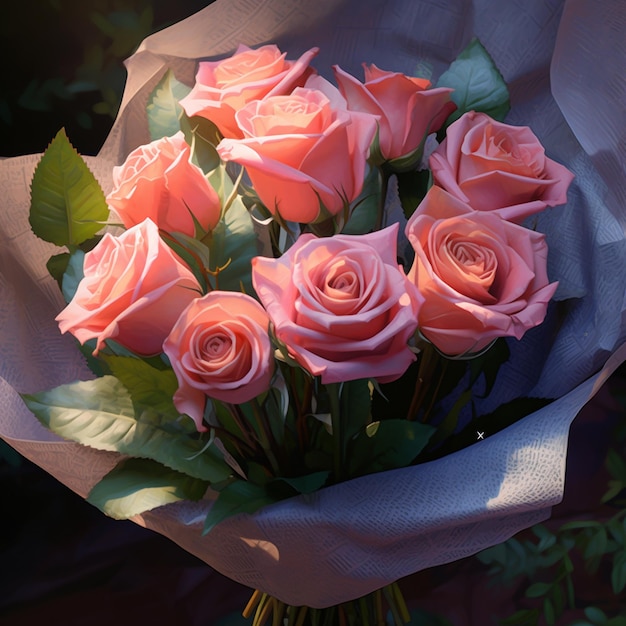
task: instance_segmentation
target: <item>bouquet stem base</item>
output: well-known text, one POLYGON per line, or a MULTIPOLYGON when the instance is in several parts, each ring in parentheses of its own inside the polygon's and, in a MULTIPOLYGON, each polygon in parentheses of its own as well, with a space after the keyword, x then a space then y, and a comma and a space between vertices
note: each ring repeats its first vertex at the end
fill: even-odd
POLYGON ((292 606, 258 590, 254 591, 242 614, 247 619, 252 618, 252 626, 403 626, 410 623, 411 618, 398 583, 393 583, 362 597, 345 603, 322 609, 317 609, 305 606, 292 606))

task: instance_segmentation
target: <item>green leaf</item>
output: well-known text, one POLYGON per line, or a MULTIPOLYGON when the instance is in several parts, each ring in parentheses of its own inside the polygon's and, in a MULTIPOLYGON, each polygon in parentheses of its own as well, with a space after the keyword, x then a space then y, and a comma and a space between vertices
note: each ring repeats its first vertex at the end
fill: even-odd
POLYGON ((585 616, 591 621, 595 624, 600 625, 607 623, 607 617, 605 613, 600 609, 592 606, 584 609, 585 616))
POLYGON ((168 233, 161 232, 162 238, 165 242, 189 268, 198 282, 203 294, 208 291, 208 286, 206 273, 206 269, 209 265, 209 250, 204 244, 196 239, 185 234, 176 232, 168 233))
POLYGON ((83 270, 85 252, 79 249, 70 254, 68 265, 62 279, 62 291, 65 301, 69 303, 73 298, 84 275, 83 270))
POLYGON ((269 496, 263 488, 246 481, 236 479, 220 490, 216 499, 206 517, 204 527, 203 534, 207 533, 219 523, 229 517, 241 513, 253 513, 265 506, 276 501, 269 496))
POLYGON ((36 168, 31 185, 31 203, 29 220, 34 233, 40 238, 60 246, 75 247, 94 236, 108 219, 109 211, 102 189, 82 158, 73 147, 62 128, 57 134, 48 147, 36 168))
POLYGON ((411 217, 425 196, 432 183, 432 175, 430 169, 416 171, 397 174, 398 190, 399 197, 403 210, 404 214, 407 219, 411 217))
POLYGON ((166 504, 182 500, 200 500, 206 491, 208 483, 177 472, 153 461, 142 459, 127 459, 102 478, 92 489, 87 498, 88 502, 115 519, 127 519, 133 516, 166 504))
POLYGON ((556 618, 554 607, 552 601, 546 597, 543 602, 543 610, 544 616, 546 623, 550 626, 554 626, 556 618))
POLYGON ((594 534, 588 544, 583 555, 585 559, 592 559, 595 557, 600 557, 605 554, 607 546, 607 534, 606 529, 601 525, 594 534))
POLYGON ((502 121, 510 108, 509 95, 505 81, 487 51, 477 39, 473 39, 450 66, 448 70, 441 75, 436 86, 454 88, 450 98, 457 104, 457 110, 448 117, 448 125, 460 117, 464 113, 472 110, 486 113, 495 119, 502 121))
POLYGON ((172 369, 160 370, 148 364, 144 360, 132 357, 116 356, 106 356, 104 359, 115 377, 119 380, 129 393, 136 409, 150 408, 164 417, 177 420, 180 415, 173 403, 173 396, 179 386, 176 377, 172 369))
POLYGON ((626 551, 622 550, 614 555, 613 560, 611 576, 611 581, 613 592, 616 595, 620 594, 626 586, 626 551))
POLYGON ((536 548, 540 551, 546 550, 555 544, 556 540, 556 535, 550 532, 546 527, 541 524, 537 524, 531 529, 533 533, 540 541, 536 548))
POLYGON ((195 164, 207 175, 220 165, 221 160, 217 152, 216 147, 221 139, 221 135, 215 125, 208 119, 198 116, 189 117, 183 112, 180 119, 180 127, 184 134, 186 141, 191 147, 191 160, 195 164))
POLYGON ((277 477, 271 484, 275 482, 285 483, 291 487, 296 493, 303 494, 307 494, 312 493, 320 489, 325 485, 331 471, 321 471, 297 477, 277 477))
POLYGON ((151 140, 156 140, 176 134, 180 129, 180 117, 183 111, 179 103, 192 89, 176 79, 171 69, 167 71, 150 96, 146 110, 147 112, 150 136, 151 140))
POLYGON ((354 476, 369 473, 404 467, 412 463, 424 448, 435 431, 434 427, 418 422, 414 422, 402 419, 381 420, 376 429, 370 428, 369 433, 364 431, 354 438, 349 447, 350 476, 354 476))
POLYGON ((66 252, 51 256, 46 264, 46 267, 51 276, 55 279, 61 289, 63 276, 67 268, 70 258, 70 254, 66 252))
POLYGON ((254 292, 251 279, 251 259, 258 255, 257 240, 252 219, 242 200, 241 196, 237 196, 227 211, 224 217, 208 237, 207 243, 209 247, 211 263, 211 270, 226 266, 224 270, 220 272, 215 282, 219 290, 240 291, 242 284, 246 293, 252 295, 254 292))
POLYGON ((626 484, 626 463, 619 453, 613 448, 608 451, 605 464, 609 472, 613 478, 619 481, 623 484, 626 484))
POLYGON ((548 583, 538 582, 531 585, 527 588, 525 592, 525 596, 531 598, 535 598, 543 596, 547 594, 550 590, 552 585, 548 583))
POLYGON ((171 468, 202 480, 213 482, 223 481, 230 476, 231 470, 222 459, 215 456, 216 452, 213 445, 205 451, 207 441, 179 432, 171 432, 171 419, 162 416, 153 410, 141 410, 136 417, 131 395, 118 379, 113 376, 104 376, 90 381, 82 381, 60 386, 52 390, 22 397, 27 406, 46 427, 63 437, 100 450, 116 451, 122 454, 142 458, 150 458, 171 468))

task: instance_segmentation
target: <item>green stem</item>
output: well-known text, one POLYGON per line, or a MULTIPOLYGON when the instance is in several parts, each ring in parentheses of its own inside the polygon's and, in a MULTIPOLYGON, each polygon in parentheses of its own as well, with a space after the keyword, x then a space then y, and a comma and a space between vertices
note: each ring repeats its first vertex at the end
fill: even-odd
POLYGON ((436 362, 437 353, 433 345, 429 342, 422 342, 418 372, 413 394, 407 416, 407 420, 411 421, 415 420, 427 393, 427 389, 430 382, 431 369, 436 362))
POLYGON ((381 177, 381 185, 380 196, 375 227, 375 231, 381 230, 383 226, 385 208, 386 200, 388 189, 390 176, 381 168, 379 168, 379 172, 381 177))
POLYGON ((275 477, 281 475, 279 462, 275 453, 276 442, 274 438, 267 420, 266 414, 255 397, 250 402, 258 427, 259 440, 269 462, 275 477))
POLYGON ((326 384, 327 393, 328 391, 331 419, 333 443, 333 466, 335 482, 340 482, 343 477, 345 468, 344 459, 344 431, 341 417, 340 398, 340 385, 337 383, 326 384))

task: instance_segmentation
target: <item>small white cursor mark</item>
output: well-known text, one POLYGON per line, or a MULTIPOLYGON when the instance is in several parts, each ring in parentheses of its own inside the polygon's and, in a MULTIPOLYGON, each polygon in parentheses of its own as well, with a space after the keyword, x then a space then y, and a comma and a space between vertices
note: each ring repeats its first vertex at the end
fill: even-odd
POLYGON ((484 432, 477 431, 477 440, 485 439, 484 438, 484 432))

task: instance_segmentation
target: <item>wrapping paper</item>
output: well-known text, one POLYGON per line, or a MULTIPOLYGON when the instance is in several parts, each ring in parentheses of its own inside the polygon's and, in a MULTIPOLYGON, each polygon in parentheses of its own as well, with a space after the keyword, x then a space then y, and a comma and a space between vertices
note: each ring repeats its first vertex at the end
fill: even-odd
MULTIPOLYGON (((362 61, 407 73, 439 75, 476 34, 497 63, 510 88, 512 108, 506 122, 531 126, 551 157, 567 165, 576 174, 567 205, 544 212, 536 223, 550 243, 550 276, 560 282, 555 304, 544 325, 512 345, 512 360, 501 370, 497 393, 482 403, 485 411, 521 394, 558 398, 555 402, 508 428, 450 456, 419 466, 368 476, 227 520, 201 537, 202 520, 210 501, 169 505, 137 517, 135 522, 165 535, 225 575, 291 603, 325 607, 357 597, 420 569, 456 560, 504 540, 520 530, 547 518, 563 492, 570 422, 626 356, 626 235, 626 126, 624 122, 626 49, 622 36, 626 22, 626 7, 621 0, 529 0, 523 3, 454 0, 219 0, 196 15, 146 39, 127 63, 128 80, 118 118, 100 154, 87 160, 106 192, 111 186, 111 170, 136 146, 149 140, 144 105, 168 66, 182 82, 192 83, 197 59, 229 54, 242 42, 249 46, 274 41, 293 58, 315 44, 322 49, 314 64, 329 79, 332 62, 360 77, 362 61)), ((70 337, 60 336, 53 318, 64 304, 44 265, 56 249, 32 236, 28 223, 28 188, 39 154, 0 160, 0 437, 82 496, 118 461, 119 455, 92 450, 63 440, 41 427, 21 402, 18 392, 34 392, 90 375, 70 337)))

